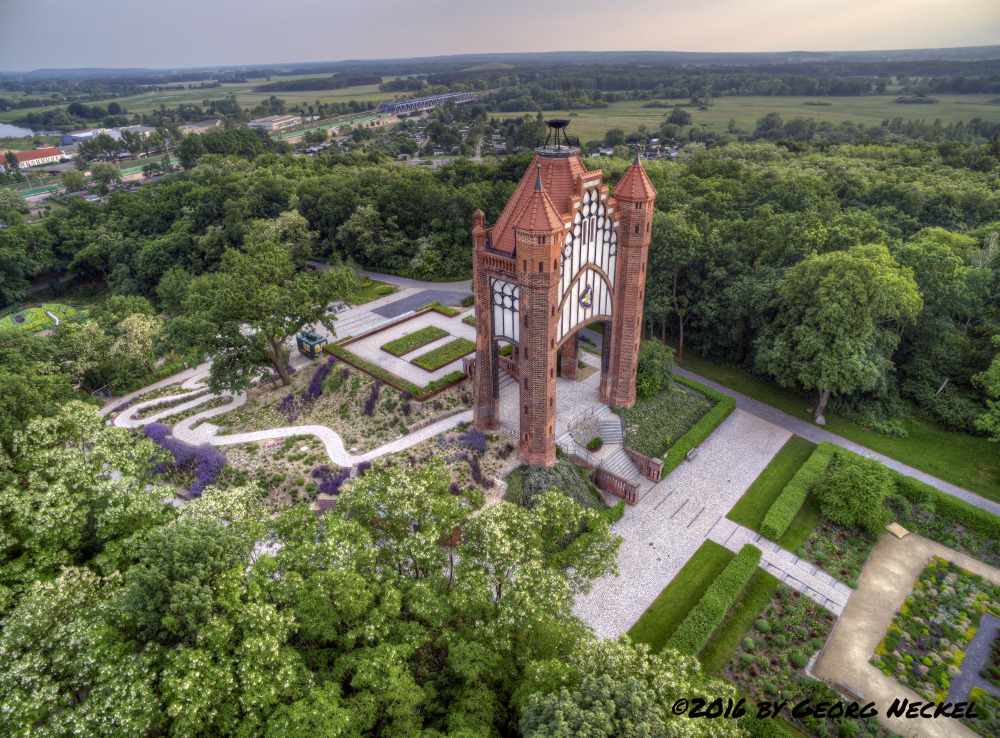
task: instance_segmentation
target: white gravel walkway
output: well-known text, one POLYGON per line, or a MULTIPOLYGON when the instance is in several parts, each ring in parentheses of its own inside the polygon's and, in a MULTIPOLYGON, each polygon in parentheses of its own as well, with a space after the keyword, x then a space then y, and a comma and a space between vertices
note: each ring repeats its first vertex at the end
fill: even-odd
POLYGON ((613 638, 629 629, 702 544, 719 519, 724 517, 789 438, 791 433, 746 412, 735 410, 700 447, 699 455, 692 461, 683 463, 656 485, 646 481, 640 489, 640 499, 635 507, 626 507, 625 515, 611 529, 624 538, 618 557, 620 577, 606 576, 596 581, 590 594, 578 596, 574 610, 576 615, 592 626, 599 637, 613 638))
MULTIPOLYGON (((472 410, 452 416, 396 439, 380 447, 359 455, 353 455, 348 452, 339 434, 328 426, 315 425, 289 426, 242 434, 218 435, 219 427, 202 421, 231 411, 246 403, 246 394, 223 392, 222 396, 231 396, 234 400, 226 405, 209 409, 185 419, 173 426, 172 435, 177 439, 197 445, 206 444, 221 446, 261 441, 297 435, 313 435, 320 439, 333 463, 341 467, 349 467, 403 450, 456 426, 472 420, 472 410)), ((208 372, 200 367, 143 389, 147 391, 179 382, 182 389, 194 389, 191 393, 137 403, 119 414, 112 420, 115 427, 138 428, 208 401, 218 395, 203 392, 203 381, 208 372), (190 401, 145 418, 136 418, 136 414, 144 409, 181 396, 192 397, 190 401)), ((103 413, 111 412, 107 407, 103 413)), ((142 391, 132 395, 138 396, 142 391)))

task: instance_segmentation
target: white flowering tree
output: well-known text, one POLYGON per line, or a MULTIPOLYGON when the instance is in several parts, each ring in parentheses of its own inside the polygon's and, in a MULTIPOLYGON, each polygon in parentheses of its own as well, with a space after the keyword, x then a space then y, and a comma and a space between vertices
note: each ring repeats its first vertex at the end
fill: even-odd
POLYGON ((77 401, 64 405, 54 417, 32 420, 24 430, 13 433, 13 451, 8 462, 10 483, 0 486, 0 613, 9 609, 26 587, 35 581, 54 577, 63 566, 88 564, 100 573, 109 574, 129 566, 147 532, 172 518, 175 513, 161 502, 164 493, 148 489, 156 446, 148 440, 135 441, 128 431, 104 425, 94 408, 77 401))

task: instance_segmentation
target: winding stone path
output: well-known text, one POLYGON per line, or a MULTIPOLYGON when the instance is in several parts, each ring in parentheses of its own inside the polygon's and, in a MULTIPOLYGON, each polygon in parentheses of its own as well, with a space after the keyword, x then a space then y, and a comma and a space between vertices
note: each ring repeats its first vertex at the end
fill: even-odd
MULTIPOLYGON (((316 425, 288 426, 253 432, 218 436, 219 427, 203 421, 227 413, 245 404, 247 394, 223 392, 222 396, 233 397, 233 402, 192 415, 173 426, 172 435, 179 440, 196 445, 207 444, 221 446, 263 441, 298 435, 313 435, 322 442, 331 461, 339 467, 349 467, 406 449, 461 424, 472 420, 472 410, 454 415, 396 439, 380 447, 359 455, 353 455, 348 452, 340 435, 328 426, 316 425)), ((118 428, 138 428, 209 401, 219 395, 205 392, 203 381, 208 373, 207 365, 202 365, 196 369, 186 371, 122 399, 127 400, 157 388, 179 383, 181 389, 193 390, 187 394, 169 396, 135 404, 118 414, 112 422, 118 428), (165 402, 174 401, 180 397, 193 397, 190 401, 145 418, 135 417, 138 412, 165 402)), ((111 406, 106 406, 100 413, 107 415, 111 406)))

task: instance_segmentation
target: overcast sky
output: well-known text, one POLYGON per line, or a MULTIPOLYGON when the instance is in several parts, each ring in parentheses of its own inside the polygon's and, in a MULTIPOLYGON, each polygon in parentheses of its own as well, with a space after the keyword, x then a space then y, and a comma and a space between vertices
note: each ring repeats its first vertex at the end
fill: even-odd
POLYGON ((855 50, 966 46, 1000 44, 1000 0, 631 0, 627 2, 510 0, 503 2, 476 0, 0 0, 0 70, 17 71, 49 67, 189 67, 444 55, 463 53, 604 50, 734 51, 855 50))

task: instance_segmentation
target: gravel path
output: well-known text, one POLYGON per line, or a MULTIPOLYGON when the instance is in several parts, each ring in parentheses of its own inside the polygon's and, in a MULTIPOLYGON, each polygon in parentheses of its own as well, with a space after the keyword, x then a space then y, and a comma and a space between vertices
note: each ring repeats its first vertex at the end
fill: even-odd
POLYGON ((619 577, 605 576, 595 582, 591 593, 577 597, 574 613, 593 627, 598 637, 613 638, 628 630, 692 556, 721 518, 725 516, 792 434, 746 412, 735 410, 701 446, 698 456, 692 461, 683 463, 657 484, 643 480, 638 504, 625 510, 624 516, 611 529, 624 539, 618 554, 619 577))
POLYGON ((957 736, 973 737, 978 735, 951 718, 905 720, 901 718, 887 719, 885 710, 895 698, 923 701, 917 694, 868 662, 931 557, 936 555, 996 584, 1000 584, 1000 570, 912 532, 899 539, 887 532, 879 538, 862 571, 855 594, 850 598, 828 639, 826 645, 813 669, 815 676, 831 685, 840 680, 865 696, 865 701, 874 701, 879 708, 882 723, 900 735, 951 738, 957 736))
MULTIPOLYGON (((214 446, 221 446, 269 440, 296 435, 313 435, 320 439, 333 463, 341 467, 349 467, 406 449, 461 424, 472 420, 472 410, 454 415, 398 438, 380 447, 359 455, 353 455, 348 452, 340 435, 330 427, 319 425, 290 426, 240 434, 218 435, 219 427, 202 421, 231 411, 245 404, 247 394, 223 392, 222 395, 233 397, 233 402, 194 415, 176 424, 172 431, 173 437, 188 443, 199 445, 207 443, 214 446)), ((212 394, 201 394, 207 369, 201 371, 191 370, 149 387, 132 395, 136 396, 161 386, 181 382, 181 388, 194 390, 187 395, 194 397, 191 401, 147 418, 135 418, 136 414, 144 409, 164 402, 166 397, 135 404, 117 415, 112 422, 115 426, 125 428, 139 428, 158 419, 207 402, 218 395, 212 394)))

